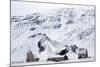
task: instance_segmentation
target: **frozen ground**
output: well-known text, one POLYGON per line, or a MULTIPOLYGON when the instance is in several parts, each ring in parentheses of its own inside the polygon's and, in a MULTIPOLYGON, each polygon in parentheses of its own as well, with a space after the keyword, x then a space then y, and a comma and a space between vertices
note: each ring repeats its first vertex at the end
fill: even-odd
MULTIPOLYGON (((84 6, 84 9, 82 6, 81 8, 77 6, 78 7, 68 8, 52 8, 48 10, 41 13, 37 12, 34 12, 34 11, 29 14, 26 13, 25 15, 18 15, 18 16, 13 13, 11 19, 11 64, 12 66, 19 65, 28 65, 52 63, 72 62, 87 61, 93 61, 95 57, 95 52, 94 54, 95 48, 95 14, 94 7, 90 6, 84 6), (70 51, 66 54, 68 56, 69 60, 67 61, 57 62, 53 62, 47 61, 47 58, 53 57, 57 57, 61 56, 56 54, 62 50, 65 49, 65 46, 70 46, 72 45, 76 45, 80 48, 85 48, 88 50, 88 54, 90 58, 84 59, 78 59, 78 54, 70 51), (39 62, 26 63, 26 54, 30 49, 34 55, 35 53, 36 57, 40 58, 39 62), (40 53, 39 52, 38 42, 42 39, 45 41, 41 44, 45 47, 45 50, 40 53), (39 34, 40 33, 42 34, 39 34)), ((16 12, 17 11, 13 10, 13 6, 12 6, 12 10, 16 12)), ((11 4, 13 5, 13 3, 11 4)))

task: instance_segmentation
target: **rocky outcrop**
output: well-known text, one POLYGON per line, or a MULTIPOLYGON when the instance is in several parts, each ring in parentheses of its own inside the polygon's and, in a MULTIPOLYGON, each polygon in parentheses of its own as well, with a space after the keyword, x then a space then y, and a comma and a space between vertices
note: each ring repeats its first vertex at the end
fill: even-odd
POLYGON ((34 55, 34 53, 33 55, 31 50, 28 52, 27 53, 26 62, 34 62, 39 61, 39 58, 35 58, 34 55))

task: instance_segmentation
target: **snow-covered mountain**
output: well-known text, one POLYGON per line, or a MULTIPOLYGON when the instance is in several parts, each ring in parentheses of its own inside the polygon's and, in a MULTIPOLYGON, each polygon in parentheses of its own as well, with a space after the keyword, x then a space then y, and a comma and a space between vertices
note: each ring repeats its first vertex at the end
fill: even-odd
MULTIPOLYGON (((76 45, 81 48, 86 48, 88 50, 89 56, 94 57, 94 51, 95 29, 95 14, 94 9, 76 8, 61 8, 59 9, 53 9, 46 15, 39 13, 35 13, 24 16, 12 16, 11 19, 11 61, 12 63, 16 62, 17 63, 21 62, 25 62, 26 58, 26 55, 27 51, 32 50, 33 54, 37 54, 35 55, 40 58, 40 61, 46 61, 46 59, 50 57, 54 57, 61 56, 56 54, 60 52, 60 51, 66 48, 66 46, 75 45, 76 45), (38 42, 43 39, 42 44, 45 48, 40 54, 39 51, 38 42)), ((73 54, 74 53, 69 52, 70 57, 74 59, 73 54)))

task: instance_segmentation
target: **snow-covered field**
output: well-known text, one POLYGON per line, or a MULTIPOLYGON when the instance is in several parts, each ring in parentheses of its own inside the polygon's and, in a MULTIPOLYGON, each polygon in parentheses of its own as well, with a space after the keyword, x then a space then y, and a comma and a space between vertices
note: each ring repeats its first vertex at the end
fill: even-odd
POLYGON ((11 43, 11 64, 12 66, 19 65, 29 65, 34 64, 32 65, 39 64, 54 63, 71 62, 90 61, 94 61, 95 57, 95 8, 92 6, 88 6, 70 5, 62 5, 54 4, 36 3, 22 2, 18 2, 12 1, 11 4, 11 43), (35 62, 31 62, 27 63, 26 61, 27 53, 30 49, 37 59, 38 57, 39 59, 39 61, 35 62), (80 47, 81 48, 85 48, 88 52, 88 57, 90 58, 78 59, 78 55, 80 47), (65 61, 54 62, 52 61, 47 61, 48 58, 57 57, 64 57, 62 56, 67 55, 69 60, 65 61), (72 46, 75 45, 78 47, 75 51, 77 52, 74 52, 73 53, 71 45, 72 46), (63 55, 60 54, 61 51, 65 49, 69 50, 63 55), (41 42, 40 46, 39 47, 39 42, 41 42), (45 49, 42 49, 43 48, 45 49))

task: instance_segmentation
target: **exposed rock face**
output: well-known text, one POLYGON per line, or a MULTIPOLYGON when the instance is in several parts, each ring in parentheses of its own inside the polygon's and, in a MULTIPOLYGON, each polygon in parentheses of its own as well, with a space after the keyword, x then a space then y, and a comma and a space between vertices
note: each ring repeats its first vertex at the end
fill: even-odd
POLYGON ((27 55, 26 62, 33 62, 33 56, 32 51, 28 51, 30 52, 27 52, 27 55))
POLYGON ((27 53, 26 62, 34 62, 39 61, 39 58, 35 58, 34 53, 33 55, 31 50, 28 52, 27 53))
POLYGON ((68 56, 65 55, 64 57, 56 57, 48 58, 47 61, 52 61, 56 62, 68 60, 68 56))

